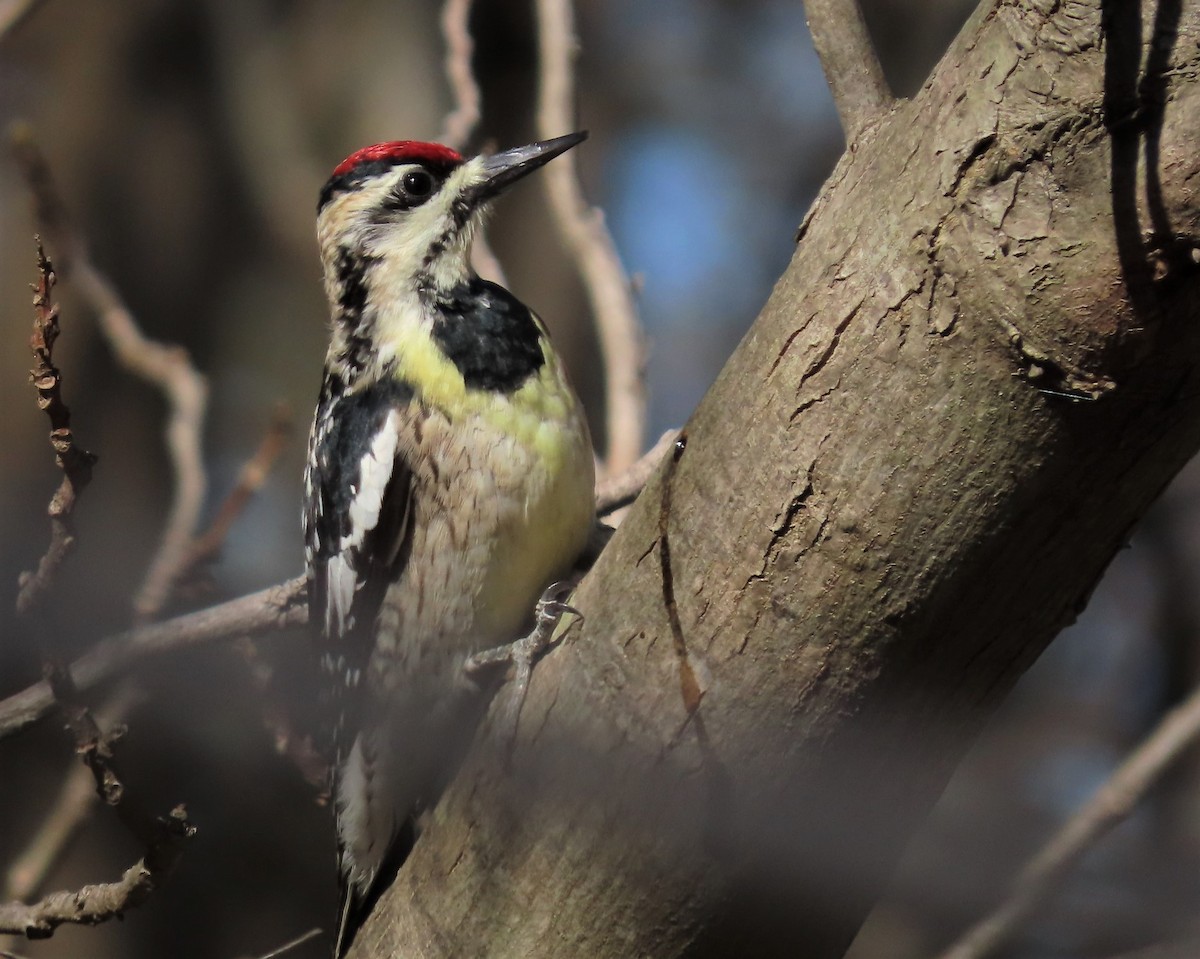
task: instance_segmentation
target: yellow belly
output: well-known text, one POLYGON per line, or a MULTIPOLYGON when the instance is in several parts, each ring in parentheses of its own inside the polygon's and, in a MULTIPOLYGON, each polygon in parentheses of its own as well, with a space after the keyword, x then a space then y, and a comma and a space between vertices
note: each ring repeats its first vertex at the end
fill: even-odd
POLYGON ((393 662, 401 660, 404 674, 421 675, 442 662, 514 639, 528 620, 544 587, 567 574, 586 543, 594 520, 594 463, 589 434, 578 403, 554 370, 555 382, 502 397, 468 394, 449 410, 432 408, 420 431, 419 448, 406 452, 414 471, 414 508, 411 548, 400 577, 387 591, 375 644, 379 655, 393 662))
POLYGON ((558 427, 545 428, 532 464, 523 479, 524 495, 513 498, 519 503, 499 517, 494 551, 479 590, 476 609, 478 634, 500 643, 513 636, 532 613, 533 604, 548 584, 567 575, 587 540, 594 517, 594 474, 590 444, 564 432, 558 427))

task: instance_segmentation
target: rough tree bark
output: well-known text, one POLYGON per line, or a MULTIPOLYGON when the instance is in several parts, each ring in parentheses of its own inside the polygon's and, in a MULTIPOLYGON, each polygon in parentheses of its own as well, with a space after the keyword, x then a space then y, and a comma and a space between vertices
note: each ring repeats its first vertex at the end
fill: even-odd
POLYGON ((1173 0, 1012 0, 983 4, 920 94, 897 107, 842 159, 802 228, 798 250, 769 303, 686 428, 686 448, 658 472, 575 599, 585 617, 539 665, 513 741, 487 728, 409 860, 356 942, 353 956, 611 957, 728 955, 838 957, 856 931, 912 830, 926 814, 979 724, 1056 633, 1073 618, 1139 516, 1200 443, 1200 270, 1200 150, 1200 5, 1173 0))

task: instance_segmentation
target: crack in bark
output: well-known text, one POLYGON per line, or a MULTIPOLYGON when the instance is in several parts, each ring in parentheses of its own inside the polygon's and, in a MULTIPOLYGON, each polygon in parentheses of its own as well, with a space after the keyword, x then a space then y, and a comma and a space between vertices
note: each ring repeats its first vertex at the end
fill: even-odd
POLYGON ((966 157, 959 164, 954 179, 945 195, 950 198, 955 198, 961 186, 976 165, 981 164, 997 141, 997 134, 993 132, 983 136, 974 144, 966 157))
MULTIPOLYGON (((763 562, 758 572, 749 576, 739 592, 744 594, 754 583, 763 582, 767 579, 767 571, 779 551, 779 545, 790 533, 801 510, 805 508, 815 492, 812 482, 812 467, 810 466, 802 489, 790 499, 788 504, 782 512, 782 517, 772 527, 772 535, 763 552, 763 562)), ((818 536, 824 531, 829 519, 827 515, 822 520, 818 530, 818 536)), ((755 624, 761 614, 761 610, 755 613, 755 624)), ((799 555, 811 547, 811 543, 799 555)))
POLYGON ((861 297, 849 310, 845 316, 835 325, 830 341, 824 350, 801 376, 796 388, 797 395, 807 381, 821 372, 829 362, 840 343, 843 334, 857 315, 864 301, 861 297))
POLYGON ((767 374, 768 379, 773 375, 796 338, 806 327, 807 323, 799 326, 791 332, 780 349, 770 367, 767 374))
POLYGON ((669 523, 674 475, 677 465, 686 451, 687 435, 684 429, 677 439, 664 471, 658 520, 659 530, 659 552, 663 603, 667 614, 672 636, 673 648, 678 659, 681 694, 687 715, 690 719, 699 706, 705 691, 698 681, 685 640, 675 593, 669 534, 669 523))
POLYGON ((840 375, 832 386, 821 393, 803 402, 797 406, 789 416, 789 424, 793 424, 799 416, 814 406, 825 400, 839 389, 842 381, 840 375))

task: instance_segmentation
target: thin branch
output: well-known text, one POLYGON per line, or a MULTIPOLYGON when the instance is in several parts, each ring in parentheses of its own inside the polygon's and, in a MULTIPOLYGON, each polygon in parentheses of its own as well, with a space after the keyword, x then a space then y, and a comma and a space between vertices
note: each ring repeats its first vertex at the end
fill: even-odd
POLYGON ((1052 897, 1073 867, 1096 841, 1131 814, 1137 804, 1169 767, 1200 739, 1200 693, 1200 688, 1165 716, 1156 728, 1125 760, 1084 806, 1070 818, 1019 874, 1008 899, 990 915, 978 923, 941 955, 940 959, 983 959, 996 953, 1033 914, 1052 897))
POLYGON ((143 859, 129 868, 117 882, 88 885, 77 890, 52 893, 37 903, 27 905, 19 902, 0 904, 0 932, 22 935, 32 939, 49 937, 58 926, 69 923, 94 925, 123 916, 124 912, 143 903, 158 886, 159 880, 143 859))
POLYGON ((293 426, 291 411, 286 404, 280 403, 274 409, 267 429, 256 451, 242 467, 237 481, 219 508, 212 522, 206 530, 191 541, 179 573, 180 580, 185 578, 200 566, 213 560, 219 554, 234 523, 252 498, 264 485, 275 463, 285 447, 293 426))
POLYGON ((245 185, 243 196, 255 209, 259 228, 268 234, 277 254, 282 249, 291 260, 307 265, 312 257, 314 187, 328 177, 329 169, 316 153, 312 105, 306 102, 297 74, 304 69, 288 42, 281 37, 274 9, 268 4, 238 0, 210 0, 207 4, 207 37, 214 46, 213 59, 222 65, 215 78, 226 135, 222 141, 232 150, 237 170, 245 185), (286 163, 263 162, 273 156, 288 158, 286 163), (256 36, 263 42, 247 42, 256 36))
POLYGON ((51 541, 35 571, 23 573, 20 579, 16 606, 18 614, 25 615, 34 610, 46 596, 60 567, 75 547, 73 512, 76 500, 90 480, 96 456, 76 445, 70 425, 71 413, 61 395, 61 375, 53 360, 54 345, 60 333, 58 306, 52 302, 51 294, 57 278, 52 265, 45 254, 41 239, 36 237, 39 281, 33 288, 34 322, 30 343, 35 358, 30 378, 38 393, 38 407, 46 413, 51 423, 50 442, 64 476, 47 509, 51 522, 51 541))
MULTIPOLYGON (((23 851, 17 857, 7 871, 4 895, 7 899, 26 900, 37 892, 94 807, 97 796, 91 769, 73 762, 60 788, 58 797, 23 851)), ((141 698, 141 694, 133 684, 128 682, 119 686, 117 691, 97 710, 97 722, 106 729, 121 723, 141 698)))
POLYGON ((890 109, 893 99, 857 0, 804 0, 807 20, 814 47, 820 60, 843 127, 847 143, 853 145, 864 130, 878 120, 890 109))
MULTIPOLYGON (((567 152, 547 167, 543 175, 555 220, 574 257, 595 315, 606 376, 606 426, 608 437, 605 461, 607 475, 620 473, 637 460, 641 453, 645 427, 645 400, 643 378, 645 350, 632 289, 604 221, 603 212, 588 205, 580 187, 574 152, 567 152)), ((537 125, 543 140, 569 133, 575 126, 574 60, 578 49, 570 0, 537 0, 540 59, 540 88, 537 125)))
POLYGON ((73 761, 63 779, 59 794, 50 811, 26 846, 7 871, 4 898, 20 901, 26 900, 37 892, 95 806, 97 796, 90 770, 73 761))
POLYGON ((290 760, 309 784, 319 789, 318 802, 323 805, 328 801, 329 767, 326 760, 317 749, 311 737, 298 731, 294 726, 287 705, 279 695, 272 666, 260 655, 257 645, 249 637, 240 637, 233 645, 244 661, 251 681, 259 697, 264 724, 271 734, 276 752, 290 760))
POLYGON ((36 7, 40 5, 41 0, 0 0, 0 39, 2 39, 28 17, 36 7))
MULTIPOLYGON (((78 688, 87 690, 130 668, 136 662, 144 658, 196 647, 236 637, 267 634, 308 624, 306 579, 302 576, 251 594, 199 611, 107 638, 71 665, 71 674, 78 688)), ((0 702, 0 740, 40 719, 53 706, 53 695, 44 680, 0 702)), ((668 432, 650 453, 633 465, 628 473, 601 485, 597 492, 597 511, 609 512, 637 495, 675 433, 668 432)))
POLYGON ((260 956, 256 959, 278 959, 287 953, 323 934, 324 930, 319 927, 315 927, 260 956))
MULTIPOLYGON (((445 67, 447 80, 455 105, 444 118, 440 141, 460 151, 466 147, 481 118, 481 93, 473 72, 472 59, 475 45, 468 29, 473 0, 446 0, 442 10, 441 27, 446 46, 445 67)), ((505 286, 505 276, 502 266, 489 244, 485 232, 480 231, 471 249, 472 267, 483 277, 505 286)))
POLYGON ((46 678, 56 702, 74 739, 76 751, 92 773, 97 792, 105 804, 113 808, 121 822, 145 849, 145 867, 160 881, 172 870, 181 850, 180 840, 192 837, 195 830, 188 822, 183 806, 177 806, 167 818, 152 817, 127 790, 116 768, 113 746, 125 733, 125 727, 118 724, 103 732, 82 699, 70 671, 51 657, 46 666, 46 678))
POLYGON ((167 817, 152 817, 124 785, 116 767, 112 747, 124 733, 122 725, 103 732, 81 699, 70 673, 51 657, 46 668, 48 683, 75 742, 76 751, 91 772, 97 793, 143 847, 145 856, 116 882, 86 886, 77 891, 53 893, 34 905, 12 903, 0 906, 0 932, 23 934, 30 938, 48 938, 57 926, 67 923, 94 924, 122 916, 125 911, 141 903, 171 875, 182 853, 183 844, 196 833, 182 805, 176 806, 167 817))
MULTIPOLYGON (((307 621, 306 582, 303 576, 225 603, 159 623, 138 628, 101 641, 95 648, 71 664, 71 675, 79 689, 86 690, 126 670, 134 663, 144 658, 196 647, 242 635, 257 635, 305 625, 307 621)), ((0 739, 21 729, 45 715, 53 706, 54 699, 48 682, 42 681, 0 702, 0 739)))
POLYGON ((440 142, 461 150, 467 143, 481 118, 481 93, 473 72, 472 61, 474 45, 469 29, 472 0, 446 0, 442 10, 441 27, 446 46, 445 69, 455 106, 444 118, 440 142))
POLYGON ((187 559, 187 552, 197 526, 207 485, 201 452, 201 435, 207 400, 207 384, 183 348, 146 338, 110 280, 91 263, 82 234, 73 228, 53 184, 50 169, 27 126, 21 125, 12 131, 13 151, 34 198, 37 220, 56 241, 64 256, 64 276, 68 270, 79 291, 97 313, 99 325, 120 365, 158 387, 166 396, 171 412, 166 430, 167 444, 175 478, 173 501, 159 546, 133 604, 136 618, 143 622, 156 617, 167 601, 170 589, 187 559))
POLYGON ((673 429, 664 433, 649 452, 644 455, 621 474, 601 480, 597 485, 596 496, 596 507, 597 515, 602 517, 610 514, 632 503, 645 485, 649 478, 671 448, 681 430, 673 429))
POLYGON ((1200 954, 1200 939, 1194 937, 1172 942, 1163 942, 1143 948, 1106 957, 1106 959, 1193 959, 1200 954))
POLYGON ((76 280, 81 291, 99 312, 100 322, 119 361, 132 372, 157 385, 165 394, 171 409, 165 433, 175 478, 173 500, 158 548, 133 604, 136 619, 145 622, 156 617, 167 601, 171 587, 187 559, 187 554, 203 505, 207 482, 202 457, 201 436, 207 403, 207 382, 194 367, 183 348, 146 339, 109 281, 85 260, 77 267, 76 280))

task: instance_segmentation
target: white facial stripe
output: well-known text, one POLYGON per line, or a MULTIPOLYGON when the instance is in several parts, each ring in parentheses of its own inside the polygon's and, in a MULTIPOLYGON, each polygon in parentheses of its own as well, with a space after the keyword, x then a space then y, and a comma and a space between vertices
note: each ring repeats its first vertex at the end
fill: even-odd
MULTIPOLYGON (((381 215, 390 194, 399 188, 405 174, 422 167, 418 164, 403 164, 353 190, 334 197, 319 216, 318 235, 326 263, 336 262, 336 248, 347 247, 378 259, 395 278, 427 276, 439 287, 448 288, 465 278, 465 263, 474 230, 482 217, 483 209, 475 208, 463 223, 459 198, 486 179, 482 157, 466 161, 452 171, 440 188, 426 201, 410 208, 381 215)), ((379 277, 386 284, 390 279, 379 277)))

